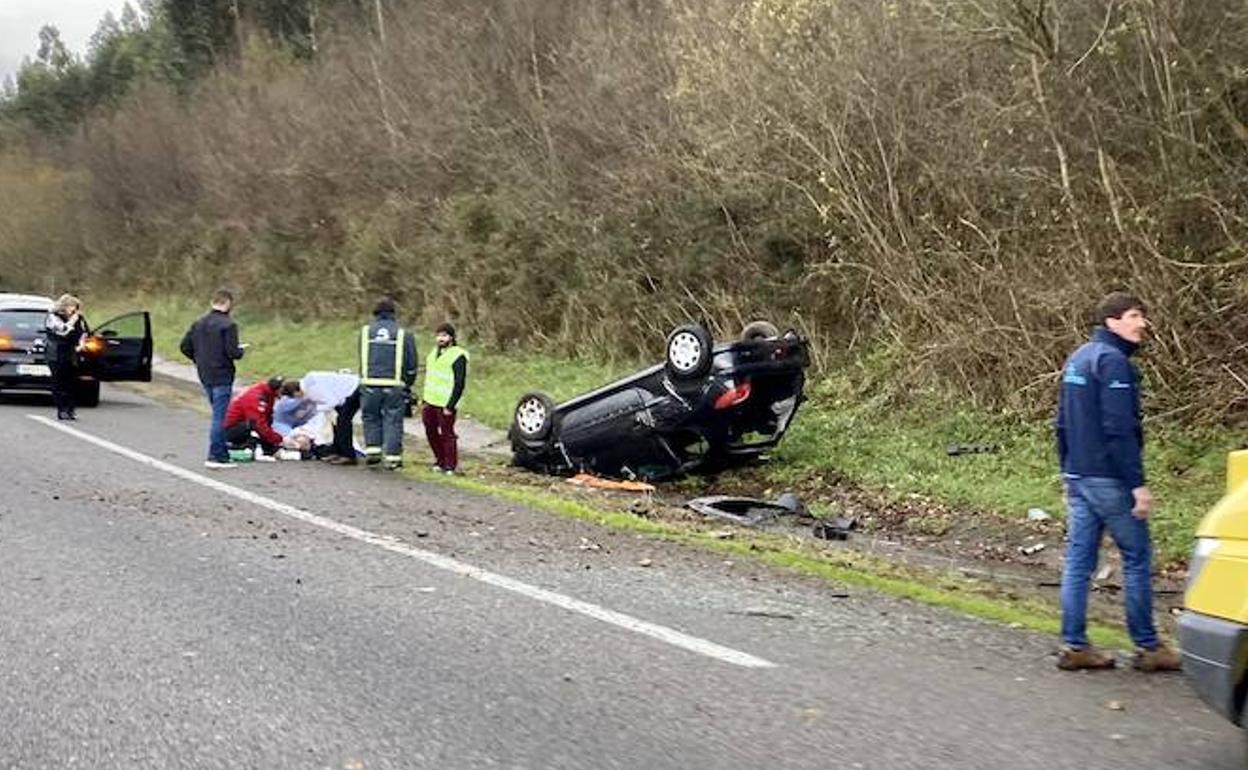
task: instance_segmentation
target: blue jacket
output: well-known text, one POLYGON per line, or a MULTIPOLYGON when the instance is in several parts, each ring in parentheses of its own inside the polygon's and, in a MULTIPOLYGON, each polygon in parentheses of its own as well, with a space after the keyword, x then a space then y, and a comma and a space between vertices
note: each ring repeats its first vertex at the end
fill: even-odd
POLYGON ((1062 473, 1071 475, 1119 478, 1129 489, 1146 485, 1142 455, 1143 447, 1138 372, 1129 359, 1138 346, 1099 326, 1089 341, 1076 350, 1067 361, 1064 367, 1055 426, 1058 452, 1062 473))

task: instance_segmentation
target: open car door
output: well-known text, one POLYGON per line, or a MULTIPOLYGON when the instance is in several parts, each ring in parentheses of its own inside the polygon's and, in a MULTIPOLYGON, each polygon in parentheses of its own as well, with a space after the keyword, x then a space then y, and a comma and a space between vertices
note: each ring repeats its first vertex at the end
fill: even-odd
POLYGON ((153 348, 149 312, 135 312, 112 319, 93 330, 88 341, 88 352, 93 353, 91 371, 99 381, 133 381, 150 382, 153 348))

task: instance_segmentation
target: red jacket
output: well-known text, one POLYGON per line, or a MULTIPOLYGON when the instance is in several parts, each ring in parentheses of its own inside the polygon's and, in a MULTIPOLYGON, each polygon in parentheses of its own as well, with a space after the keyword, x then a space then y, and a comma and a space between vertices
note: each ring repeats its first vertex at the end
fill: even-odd
POLYGON ((265 443, 276 445, 282 444, 284 438, 271 427, 272 410, 278 396, 278 391, 270 387, 266 381, 262 381, 249 387, 231 401, 228 406, 223 424, 224 429, 242 423, 251 422, 254 430, 265 443))

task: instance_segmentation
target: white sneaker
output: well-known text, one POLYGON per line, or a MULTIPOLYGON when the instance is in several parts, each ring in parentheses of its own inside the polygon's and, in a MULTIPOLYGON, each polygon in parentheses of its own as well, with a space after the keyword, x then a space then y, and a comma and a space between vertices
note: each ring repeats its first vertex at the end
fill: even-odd
POLYGON ((232 462, 224 462, 213 460, 208 460, 204 462, 204 467, 212 469, 225 469, 238 467, 232 462))
POLYGON ((254 460, 257 462, 276 462, 277 458, 273 455, 265 454, 262 450, 258 449, 255 451, 254 460))

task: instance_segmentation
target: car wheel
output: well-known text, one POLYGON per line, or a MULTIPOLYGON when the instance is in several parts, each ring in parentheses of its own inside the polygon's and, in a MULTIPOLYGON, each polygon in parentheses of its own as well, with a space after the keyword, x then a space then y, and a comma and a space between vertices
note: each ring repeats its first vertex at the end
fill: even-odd
POLYGON ((513 417, 513 428, 519 437, 528 441, 543 441, 551 436, 554 426, 556 417, 554 401, 544 393, 535 392, 523 395, 517 404, 513 417))
POLYGON ((744 341, 750 341, 762 339, 772 339, 780 336, 780 331, 775 325, 767 321, 753 321, 746 325, 741 332, 740 339, 744 341))
POLYGON ((75 404, 85 408, 93 408, 98 406, 100 401, 100 383, 98 381, 79 385, 76 389, 74 394, 75 404))
POLYGON ((667 338, 666 351, 666 365, 669 372, 677 378, 686 379, 703 376, 710 369, 713 349, 713 340, 710 333, 702 325, 688 324, 675 328, 667 338))

